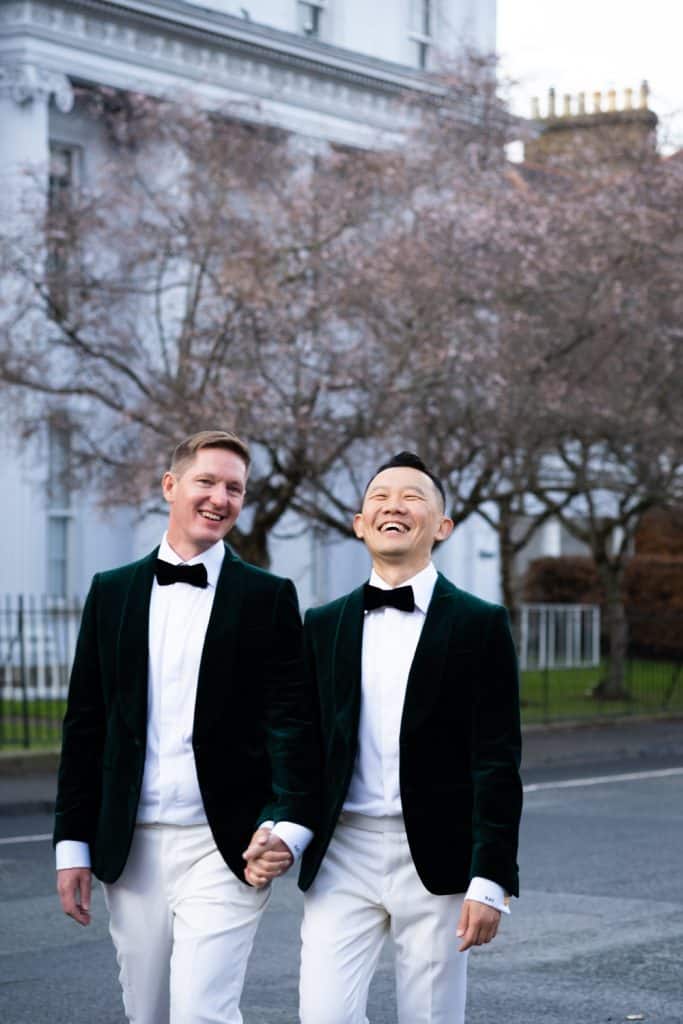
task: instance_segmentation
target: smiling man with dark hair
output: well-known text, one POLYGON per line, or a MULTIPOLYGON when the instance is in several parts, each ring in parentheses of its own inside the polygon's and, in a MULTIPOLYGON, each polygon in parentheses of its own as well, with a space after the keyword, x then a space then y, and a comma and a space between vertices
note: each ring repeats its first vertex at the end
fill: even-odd
POLYGON ((303 858, 299 885, 305 890, 300 1007, 302 1024, 365 1024, 368 988, 386 934, 391 933, 395 945, 399 1024, 463 1024, 465 1011, 467 950, 494 938, 510 896, 518 893, 516 855, 521 807, 519 702, 516 660, 505 610, 457 589, 435 569, 430 556, 435 543, 448 539, 454 524, 445 514, 443 485, 416 455, 403 451, 380 467, 369 483, 353 528, 372 556, 371 580, 345 597, 307 613, 304 629, 307 664, 318 694, 323 738, 323 820, 303 858))

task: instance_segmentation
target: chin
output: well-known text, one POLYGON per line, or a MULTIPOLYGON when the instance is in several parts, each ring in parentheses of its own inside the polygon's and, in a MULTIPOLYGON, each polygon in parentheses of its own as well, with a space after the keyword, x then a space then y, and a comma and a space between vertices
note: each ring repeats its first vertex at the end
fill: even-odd
POLYGON ((410 554, 411 550, 409 546, 393 545, 389 545, 378 549, 378 553, 386 556, 391 555, 395 555, 399 556, 403 555, 410 554))
POLYGON ((221 532, 205 531, 195 537, 195 542, 209 546, 221 539, 225 535, 221 532))

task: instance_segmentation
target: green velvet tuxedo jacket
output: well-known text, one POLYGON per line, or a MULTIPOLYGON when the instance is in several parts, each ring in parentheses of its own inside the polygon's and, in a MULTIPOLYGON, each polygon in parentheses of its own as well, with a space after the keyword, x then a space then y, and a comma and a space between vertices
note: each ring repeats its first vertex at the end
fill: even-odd
MULTIPOLYGON (((407 837, 416 870, 426 888, 434 894, 465 892, 472 876, 482 876, 500 884, 509 894, 518 895, 517 846, 522 793, 519 771, 521 745, 516 657, 505 610, 461 591, 439 573, 409 675, 400 730, 400 792, 407 837)), ((298 884, 305 890, 311 885, 328 847, 350 783, 357 750, 361 694, 361 651, 364 613, 362 587, 342 598, 306 614, 304 627, 307 670, 318 691, 322 735, 322 820, 304 856, 298 884)))
MULTIPOLYGON (((200 789, 208 822, 222 856, 235 875, 244 882, 242 853, 258 823, 266 819, 289 820, 315 829, 318 815, 318 760, 314 708, 303 673, 301 623, 294 584, 242 562, 227 546, 203 647, 198 680, 192 741, 200 789)), ((148 618, 157 549, 142 560, 95 576, 85 605, 70 684, 59 773, 54 840, 76 839, 89 843, 93 872, 105 882, 115 882, 125 865, 133 835, 145 762, 148 672, 148 618)))

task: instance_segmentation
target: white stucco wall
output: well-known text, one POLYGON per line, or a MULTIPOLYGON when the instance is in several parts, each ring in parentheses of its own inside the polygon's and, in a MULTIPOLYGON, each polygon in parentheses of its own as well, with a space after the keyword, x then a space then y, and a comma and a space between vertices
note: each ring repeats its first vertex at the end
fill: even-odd
MULTIPOLYGON (((129 27, 91 11, 89 20, 72 12, 67 0, 32 4, 9 6, 0 31, 0 137, 0 210, 18 215, 19 168, 31 165, 45 175, 50 141, 79 148, 84 182, 93 182, 109 155, 103 128, 69 105, 70 82, 77 80, 174 96, 192 92, 213 106, 243 104, 244 114, 310 137, 358 145, 395 144, 404 128, 397 90, 424 82, 413 70, 417 64, 415 0, 327 0, 322 25, 322 46, 301 37, 296 0, 167 0, 142 0, 146 19, 131 20, 129 27), (275 31, 239 34, 244 6, 252 21, 275 31), (223 15, 241 19, 229 25, 223 15), (291 40, 276 33, 292 33, 291 40)), ((9 420, 1 424, 0 461, 4 490, 4 523, 0 535, 1 593, 44 593, 47 586, 47 448, 44 435, 22 450, 15 444, 9 420)), ((83 595, 94 572, 137 558, 157 543, 164 527, 164 517, 139 520, 135 512, 97 506, 85 492, 75 500, 70 535, 69 590, 83 595)), ((361 543, 320 536, 308 527, 294 539, 272 539, 272 568, 295 579, 303 607, 330 599, 354 587, 368 575, 368 557, 361 543)), ((451 54, 467 43, 489 50, 495 40, 495 0, 434 0, 434 47, 451 54)), ((496 563, 476 553, 492 546, 479 527, 465 523, 436 559, 454 581, 485 596, 495 596, 496 563)))
MULTIPOLYGON (((417 66, 417 48, 412 35, 419 27, 420 0, 326 0, 322 11, 320 40, 325 43, 384 60, 417 66)), ((444 54, 455 55, 464 43, 486 51, 494 50, 495 45, 496 0, 432 0, 433 35, 436 47, 444 54)), ((197 0, 196 5, 246 19, 245 11, 251 21, 283 31, 301 34, 299 0, 197 0)))

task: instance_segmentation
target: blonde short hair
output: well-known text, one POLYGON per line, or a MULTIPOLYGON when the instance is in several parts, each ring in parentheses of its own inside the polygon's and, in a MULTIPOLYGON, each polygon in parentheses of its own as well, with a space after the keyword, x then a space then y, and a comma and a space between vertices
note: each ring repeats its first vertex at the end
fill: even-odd
POLYGON ((170 468, 170 472, 175 476, 181 476, 193 461, 198 451, 205 448, 222 448, 233 452, 241 458, 248 472, 251 461, 251 456, 247 443, 233 432, 220 430, 204 430, 191 435, 178 444, 172 455, 170 468))

